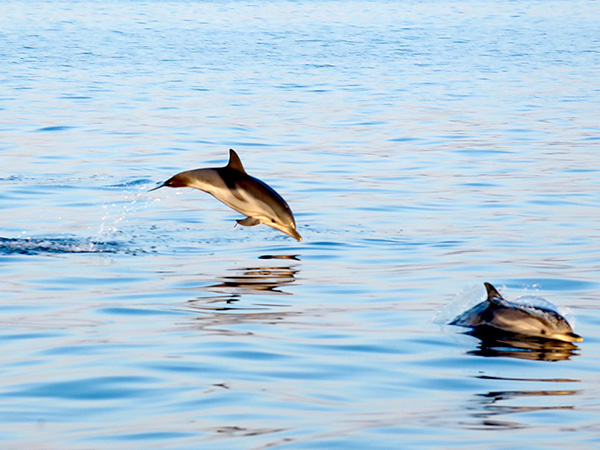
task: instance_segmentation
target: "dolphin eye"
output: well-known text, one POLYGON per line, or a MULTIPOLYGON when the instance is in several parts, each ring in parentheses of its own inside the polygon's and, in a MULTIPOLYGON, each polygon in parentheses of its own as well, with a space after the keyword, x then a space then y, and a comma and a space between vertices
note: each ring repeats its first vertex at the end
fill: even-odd
POLYGON ((275 223, 277 222, 273 219, 271 219, 272 224, 273 223, 275 223))
POLYGON ((540 334, 545 335, 546 333, 547 332, 543 329, 539 331, 542 333, 540 334))

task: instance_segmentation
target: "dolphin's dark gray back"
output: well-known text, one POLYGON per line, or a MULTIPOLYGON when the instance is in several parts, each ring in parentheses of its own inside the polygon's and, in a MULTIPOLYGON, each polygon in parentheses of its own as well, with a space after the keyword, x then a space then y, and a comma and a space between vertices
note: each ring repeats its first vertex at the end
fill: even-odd
POLYGON ((507 332, 571 342, 581 342, 582 338, 573 332, 567 320, 555 310, 541 306, 522 304, 505 300, 495 288, 489 283, 485 283, 487 294, 487 299, 473 307, 453 320, 450 324, 467 327, 484 329, 490 327, 507 332))

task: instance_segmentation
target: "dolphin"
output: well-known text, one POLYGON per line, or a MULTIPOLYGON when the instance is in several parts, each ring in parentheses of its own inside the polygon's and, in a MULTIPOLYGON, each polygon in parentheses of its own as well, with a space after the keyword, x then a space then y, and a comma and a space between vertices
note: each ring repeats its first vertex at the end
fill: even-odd
POLYGON ((467 311, 456 318, 450 324, 473 328, 481 330, 500 331, 531 337, 568 342, 579 342, 584 341, 582 337, 574 333, 566 319, 554 310, 540 306, 526 305, 505 300, 497 290, 491 284, 486 282, 487 299, 467 311))
POLYGON ((226 167, 197 169, 181 172, 149 191, 153 191, 162 187, 188 187, 195 188, 208 193, 229 207, 247 216, 243 219, 238 219, 237 223, 244 226, 253 226, 262 223, 278 230, 300 241, 303 239, 296 230, 295 220, 292 211, 284 199, 274 190, 264 182, 247 174, 238 155, 234 150, 230 149, 230 158, 226 167))

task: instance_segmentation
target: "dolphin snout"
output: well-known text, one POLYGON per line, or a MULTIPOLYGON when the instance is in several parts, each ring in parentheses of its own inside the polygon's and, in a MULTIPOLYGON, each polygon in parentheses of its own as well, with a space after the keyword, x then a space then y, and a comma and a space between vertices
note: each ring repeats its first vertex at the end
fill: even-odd
POLYGON ((579 335, 575 333, 570 333, 566 335, 570 342, 582 342, 583 340, 583 338, 579 335))
POLYGON ((286 231, 290 236, 298 240, 299 242, 302 241, 302 238, 300 234, 294 229, 290 229, 286 231))

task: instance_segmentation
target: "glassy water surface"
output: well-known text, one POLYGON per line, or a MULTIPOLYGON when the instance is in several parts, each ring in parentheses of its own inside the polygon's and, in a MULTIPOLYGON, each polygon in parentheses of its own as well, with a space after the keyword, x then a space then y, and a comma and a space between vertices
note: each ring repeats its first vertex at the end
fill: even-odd
POLYGON ((598 2, 588 1, 513 2, 329 1, 272 2, 118 1, 107 2, 3 2, 0 17, 0 186, 1 345, 0 438, 3 448, 88 449, 251 449, 598 448, 600 437, 599 334, 600 208, 598 2), (491 343, 443 323, 484 297, 483 281, 493 282, 509 298, 535 294, 567 310, 584 342, 574 347, 506 341, 491 343), (189 189, 147 190, 181 170, 225 165, 229 148, 236 148, 248 172, 272 185, 291 204, 303 243, 267 227, 234 227, 239 215, 206 194, 189 189))

